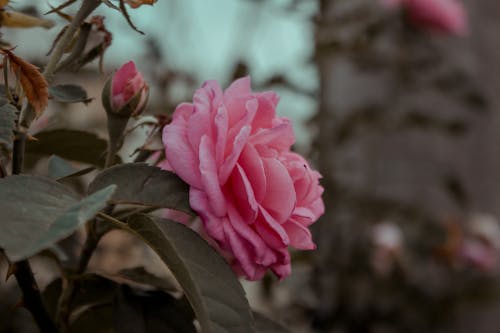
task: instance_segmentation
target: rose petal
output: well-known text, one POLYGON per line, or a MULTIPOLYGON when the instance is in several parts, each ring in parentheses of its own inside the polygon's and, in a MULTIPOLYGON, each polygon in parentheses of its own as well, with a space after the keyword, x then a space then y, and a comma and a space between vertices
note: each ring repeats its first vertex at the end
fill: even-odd
POLYGON ((303 250, 312 250, 316 248, 316 246, 312 240, 312 236, 308 228, 297 222, 291 219, 284 224, 283 223, 283 227, 287 233, 290 239, 290 246, 303 250))
POLYGON ((226 223, 223 227, 226 237, 226 243, 231 247, 231 251, 238 262, 242 270, 246 276, 249 280, 255 279, 256 271, 255 265, 252 261, 249 252, 251 251, 244 243, 241 238, 237 235, 235 231, 231 225, 226 223))
POLYGON ((232 194, 234 197, 233 201, 241 215, 244 219, 246 224, 253 223, 258 213, 258 204, 255 198, 251 184, 241 166, 237 164, 235 169, 232 174, 231 179, 232 194))
POLYGON ((228 118, 227 111, 224 105, 221 105, 217 111, 214 121, 215 125, 216 137, 216 144, 215 148, 216 160, 217 166, 220 168, 223 162, 224 157, 226 149, 228 129, 228 118))
POLYGON ((126 85, 128 80, 133 77, 137 74, 137 70, 134 61, 130 61, 121 66, 114 75, 112 83, 112 95, 115 95, 119 93, 124 89, 126 85))
POLYGON ((285 248, 275 252, 280 257, 276 264, 274 264, 271 268, 273 272, 277 275, 280 280, 282 280, 291 274, 290 255, 287 249, 285 248))
POLYGON ((199 108, 205 110, 217 110, 218 106, 223 103, 223 95, 222 90, 217 81, 213 80, 209 80, 204 82, 201 88, 197 89, 193 98, 193 103, 195 108, 199 108))
POLYGON ((164 127, 163 132, 163 140, 165 147, 165 153, 170 165, 178 176, 190 185, 199 188, 203 187, 202 186, 201 178, 198 166, 199 164, 198 156, 193 151, 187 139, 185 113, 192 111, 192 105, 188 104, 182 104, 176 109, 172 122, 164 127))
POLYGON ((247 143, 250 134, 251 128, 248 126, 243 127, 234 140, 232 150, 228 157, 225 160, 219 170, 219 181, 221 185, 224 185, 232 172, 243 149, 247 143))
POLYGON ((206 194, 213 211, 216 216, 224 216, 227 212, 226 200, 222 192, 217 173, 217 167, 215 159, 215 153, 213 143, 210 137, 204 134, 201 139, 199 153, 201 181, 203 186, 203 189, 206 194))
POLYGON ((248 76, 235 80, 224 92, 224 98, 227 99, 231 99, 237 96, 239 97, 248 95, 252 93, 251 90, 251 80, 249 76, 248 76))
POLYGON ((261 207, 259 211, 260 213, 258 218, 255 223, 256 230, 266 243, 269 246, 275 249, 279 249, 288 246, 290 241, 288 236, 286 232, 283 228, 265 209, 261 207))
POLYGON ((246 145, 243 150, 238 161, 238 163, 244 171, 252 187, 255 198, 258 202, 263 201, 266 191, 266 180, 263 163, 256 149, 251 145, 246 145))
POLYGON ((293 132, 293 128, 290 120, 286 118, 281 118, 279 124, 271 128, 266 129, 262 129, 258 131, 251 137, 250 142, 255 145, 264 145, 275 148, 279 150, 288 150, 293 145, 295 141, 295 137, 293 132))
POLYGON ((273 121, 276 116, 276 106, 273 102, 274 96, 271 95, 271 93, 266 94, 263 93, 259 94, 255 94, 258 102, 258 108, 255 116, 252 123, 253 132, 255 132, 259 129, 264 128, 271 128, 273 125, 273 121))
POLYGON ((194 211, 196 211, 200 216, 202 220, 203 225, 206 232, 209 236, 219 242, 223 242, 225 238, 224 234, 223 227, 222 219, 217 217, 213 213, 206 194, 202 191, 191 187, 190 190, 189 197, 190 205, 194 211))
POLYGON ((264 199, 261 201, 261 205, 279 222, 281 223, 287 220, 290 216, 296 204, 296 196, 294 186, 292 180, 289 175, 287 170, 282 163, 275 159, 269 158, 262 159, 266 178, 266 191, 264 199))
POLYGON ((269 251, 269 249, 266 245, 262 239, 242 218, 235 207, 231 204, 228 204, 228 214, 229 220, 231 224, 237 233, 239 235, 243 238, 252 246, 254 255, 258 259, 262 259, 264 256, 266 251, 269 251))

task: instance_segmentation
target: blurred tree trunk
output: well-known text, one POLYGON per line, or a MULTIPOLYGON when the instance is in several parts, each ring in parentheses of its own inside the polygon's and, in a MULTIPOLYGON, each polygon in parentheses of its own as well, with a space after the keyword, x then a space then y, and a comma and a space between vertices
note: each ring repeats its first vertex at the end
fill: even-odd
MULTIPOLYGON (((343 332, 367 332, 387 321, 399 312, 382 310, 371 301, 375 292, 363 290, 374 286, 365 272, 369 269, 370 225, 388 219, 408 224, 415 238, 430 249, 443 235, 428 226, 444 224, 446 218, 453 215, 459 219, 473 212, 500 214, 500 116, 500 49, 497 44, 500 27, 500 4, 497 0, 467 1, 466 5, 470 14, 471 32, 468 38, 433 36, 413 30, 380 8, 379 2, 370 0, 322 0, 317 29, 316 58, 320 80, 320 96, 319 109, 313 123, 319 129, 313 148, 317 164, 324 177, 326 214, 314 229, 319 248, 314 285, 319 299, 314 326, 320 330, 339 329, 343 332)), ((414 304, 423 315, 409 331, 427 330, 441 325, 427 317, 440 310, 430 306, 414 304)), ((494 332, 497 325, 487 325, 481 332, 494 332)), ((426 280, 426 272, 413 272, 418 279, 426 280)), ((475 319, 462 319, 460 327, 475 319)), ((403 323, 396 329, 406 329, 403 318, 403 323)))

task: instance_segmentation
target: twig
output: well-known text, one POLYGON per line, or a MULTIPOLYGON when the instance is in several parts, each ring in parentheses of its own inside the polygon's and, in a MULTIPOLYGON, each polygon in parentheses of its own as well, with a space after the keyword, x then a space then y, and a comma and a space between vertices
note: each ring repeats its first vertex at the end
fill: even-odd
MULTIPOLYGON (((59 41, 55 47, 47 64, 44 69, 43 74, 48 83, 52 81, 56 71, 58 64, 63 56, 65 51, 71 43, 74 36, 80 26, 85 20, 102 2, 101 0, 84 0, 80 8, 59 41)), ((24 107, 21 113, 20 123, 27 128, 28 128, 31 123, 34 119, 33 110, 29 107, 24 107)))
POLYGON ((56 333, 57 331, 53 321, 48 314, 43 304, 39 289, 28 260, 23 260, 12 265, 15 265, 14 271, 14 275, 21 290, 23 295, 23 304, 31 313, 41 332, 44 333, 56 333))
MULTIPOLYGON (((61 332, 69 332, 69 318, 71 314, 71 309, 72 303, 79 286, 79 278, 85 271, 95 250, 97 247, 100 240, 105 233, 110 230, 109 228, 98 230, 98 219, 94 219, 87 224, 87 237, 82 249, 77 267, 74 271, 70 272, 66 287, 63 290, 59 299, 56 315, 56 322, 61 332)), ((112 213, 115 205, 109 205, 103 210, 107 213, 112 213)))

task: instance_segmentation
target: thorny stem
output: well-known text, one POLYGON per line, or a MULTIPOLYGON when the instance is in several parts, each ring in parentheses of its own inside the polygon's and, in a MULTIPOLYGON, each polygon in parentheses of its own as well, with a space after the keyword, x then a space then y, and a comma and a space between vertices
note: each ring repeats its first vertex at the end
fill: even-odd
MULTIPOLYGON (((69 332, 69 319, 71 312, 72 301, 79 287, 79 278, 86 270, 93 253, 97 247, 102 236, 110 229, 98 230, 98 220, 94 219, 87 224, 87 237, 81 252, 79 261, 76 269, 70 272, 66 287, 63 290, 59 300, 56 315, 56 321, 59 329, 62 333, 69 332)), ((105 208, 105 213, 111 213, 114 208, 113 204, 105 208)))
POLYGON ((56 333, 57 330, 52 320, 46 310, 43 304, 39 289, 28 260, 23 260, 12 265, 15 265, 14 272, 15 277, 23 295, 23 306, 29 310, 42 333, 56 333))
MULTIPOLYGON (((54 323, 47 312, 43 304, 39 289, 32 270, 28 260, 22 260, 12 264, 11 270, 13 273, 22 292, 23 298, 23 304, 25 308, 29 310, 42 333, 55 333, 57 330, 54 323)), ((14 141, 13 151, 12 174, 18 174, 22 173, 24 155, 26 138, 26 134, 23 132, 18 132, 14 141)))
POLYGON ((84 273, 92 256, 92 255, 98 244, 100 237, 95 232, 95 219, 94 221, 89 222, 87 230, 87 238, 81 253, 77 268, 68 275, 70 275, 60 297, 58 304, 56 315, 56 320, 58 327, 61 332, 69 332, 69 317, 71 313, 71 304, 76 293, 79 287, 78 277, 84 273))

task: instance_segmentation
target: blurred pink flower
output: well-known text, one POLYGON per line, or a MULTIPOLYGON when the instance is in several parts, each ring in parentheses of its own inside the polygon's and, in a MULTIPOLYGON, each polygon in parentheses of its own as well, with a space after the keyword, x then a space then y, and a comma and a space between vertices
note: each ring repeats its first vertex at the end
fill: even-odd
POLYGON ((482 213, 472 215, 467 222, 468 237, 464 241, 460 250, 461 259, 466 263, 481 270, 486 272, 495 271, 499 268, 500 250, 500 225, 496 217, 489 214, 482 213))
POLYGON ((111 106, 118 114, 123 108, 133 102, 131 115, 136 116, 140 114, 145 106, 148 97, 149 89, 141 73, 137 71, 136 67, 133 61, 129 61, 120 67, 113 77, 111 85, 111 106))
POLYGON ((391 273, 402 252, 404 239, 402 231, 398 225, 391 222, 382 222, 374 226, 372 230, 372 239, 374 250, 371 260, 372 267, 376 273, 382 276, 386 276, 391 273))
POLYGON ((468 239, 462 245, 460 255, 462 260, 466 263, 476 268, 486 272, 492 271, 496 269, 498 265, 498 251, 486 243, 476 239, 468 239))
POLYGON ((200 233, 208 239, 230 263, 237 274, 252 280, 260 279, 269 268, 281 279, 289 275, 291 270, 288 246, 306 250, 315 249, 308 226, 316 221, 324 212, 324 205, 321 197, 323 190, 319 183, 320 174, 312 169, 304 158, 289 150, 295 139, 291 122, 286 118, 277 116, 275 112, 279 99, 274 92, 252 93, 249 76, 233 82, 224 93, 216 81, 209 81, 196 91, 192 104, 185 103, 178 106, 173 116, 173 121, 164 127, 163 138, 168 163, 162 165, 167 169, 171 169, 190 185, 190 205, 200 216, 203 229, 200 233))
POLYGON ((463 5, 457 0, 382 0, 383 4, 389 7, 395 7, 400 6, 406 11, 409 21, 416 26, 435 32, 439 32, 449 34, 453 34, 462 36, 467 34, 468 30, 467 16, 463 5))

